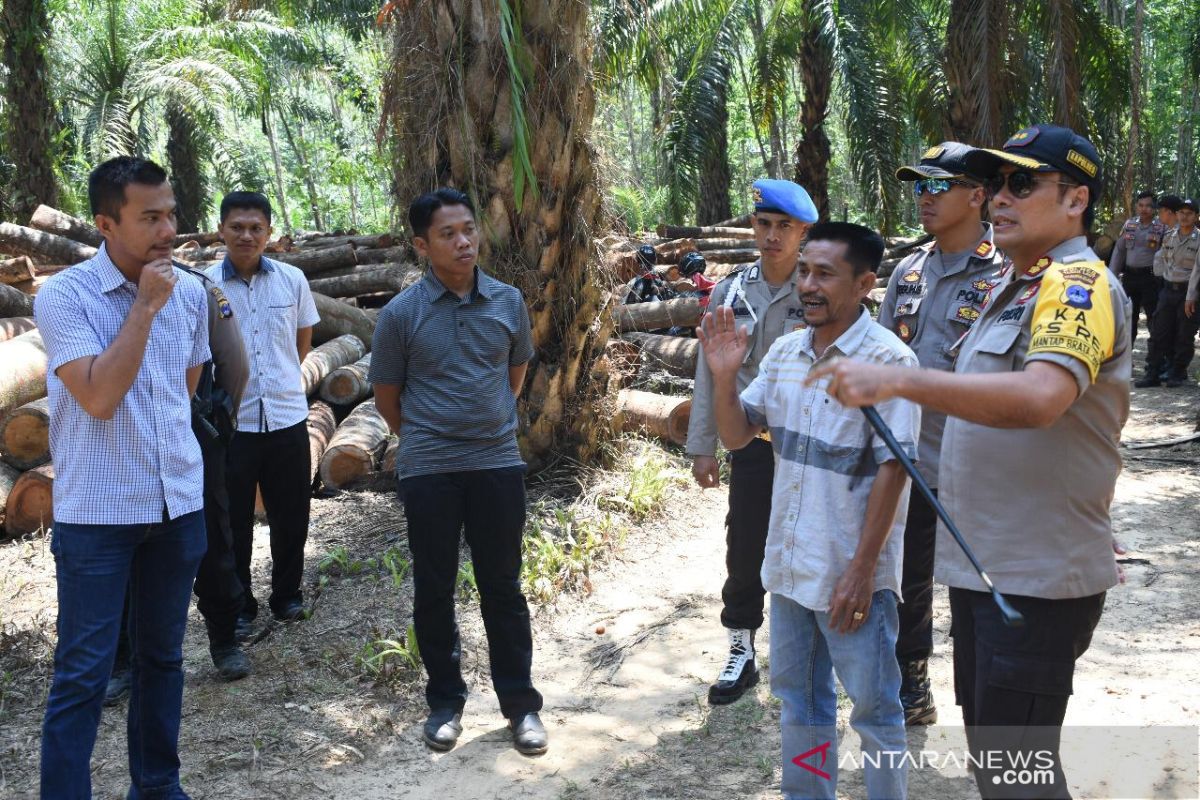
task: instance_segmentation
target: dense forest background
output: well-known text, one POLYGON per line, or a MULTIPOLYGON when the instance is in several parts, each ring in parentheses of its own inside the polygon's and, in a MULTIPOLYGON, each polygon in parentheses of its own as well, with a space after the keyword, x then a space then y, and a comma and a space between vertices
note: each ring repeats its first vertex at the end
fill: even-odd
POLYGON ((541 141, 551 120, 589 113, 591 161, 612 225, 639 231, 661 221, 712 223, 747 211, 749 182, 761 175, 796 178, 829 213, 898 233, 915 224, 911 198, 892 177, 896 165, 916 159, 928 144, 949 138, 993 146, 1030 121, 1053 120, 1087 132, 1104 154, 1107 183, 1101 222, 1124 214, 1136 189, 1199 193, 1200 0, 594 0, 405 0, 3 0, 0 114, 0 218, 23 222, 39 202, 86 217, 85 177, 91 165, 124 152, 149 156, 169 167, 180 203, 180 231, 212 229, 220 194, 239 187, 266 191, 278 211, 277 229, 400 229, 412 173, 438 175, 438 169, 415 169, 414 140, 446 138, 462 105, 476 118, 481 95, 496 107, 494 131, 474 130, 479 148, 508 154, 507 183, 518 194, 539 191, 541 141), (471 43, 448 49, 463 86, 429 103, 419 90, 430 78, 414 65, 414 51, 436 45, 440 22, 476 41, 496 39, 480 70, 469 66, 471 43), (589 58, 588 89, 575 104, 539 51, 546 35, 562 37, 554 46, 589 58), (583 5, 586 24, 558 21, 563 7, 583 5), (553 117, 535 107, 547 95, 562 106, 553 117))

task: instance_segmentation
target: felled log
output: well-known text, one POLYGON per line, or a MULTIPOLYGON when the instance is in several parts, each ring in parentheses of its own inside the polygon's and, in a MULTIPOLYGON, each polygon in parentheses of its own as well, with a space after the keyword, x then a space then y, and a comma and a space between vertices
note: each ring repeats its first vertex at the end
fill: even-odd
POLYGON ((296 250, 271 256, 276 260, 293 265, 300 269, 307 275, 313 275, 329 269, 352 266, 358 262, 354 248, 349 244, 340 246, 316 250, 296 250))
POLYGON ((310 484, 315 478, 326 449, 337 428, 335 414, 332 408, 326 403, 319 401, 314 401, 309 407, 307 423, 310 446, 310 484))
POLYGON ((353 363, 364 355, 366 347, 359 337, 349 334, 339 336, 312 349, 301 364, 302 383, 306 396, 314 393, 324 378, 338 368, 353 363))
POLYGON ((748 213, 733 218, 718 222, 712 227, 723 228, 751 228, 752 224, 752 214, 748 213))
POLYGON ((30 220, 29 227, 68 238, 76 242, 96 248, 104 241, 102 234, 92 224, 49 206, 40 205, 35 210, 30 220))
POLYGON ((389 233, 371 235, 354 235, 321 237, 305 240, 301 246, 306 249, 324 249, 348 244, 356 248, 374 249, 389 248, 394 246, 396 242, 394 237, 389 233))
POLYGON ((227 249, 224 245, 220 245, 204 247, 196 245, 192 242, 188 242, 174 250, 174 255, 178 258, 192 262, 199 262, 214 261, 223 259, 227 253, 227 249))
POLYGON ((221 235, 217 232, 195 232, 193 233, 187 233, 177 234, 174 240, 173 245, 177 248, 189 242, 194 242, 201 247, 208 247, 221 242, 221 235))
POLYGON ((340 405, 349 405, 357 403, 369 397, 372 392, 372 388, 369 378, 371 355, 367 354, 353 363, 335 369, 326 376, 319 386, 319 396, 327 402, 340 405))
POLYGON ((30 331, 36 329, 36 323, 33 317, 29 316, 20 317, 0 318, 0 344, 30 331))
POLYGON ((315 344, 322 344, 344 334, 353 334, 363 342, 366 350, 370 351, 375 325, 375 321, 361 310, 340 301, 317 292, 312 292, 314 302, 321 318, 313 330, 313 340, 315 344))
POLYGON ((703 254, 707 262, 716 264, 727 263, 731 263, 735 264, 752 262, 756 260, 760 257, 760 251, 756 248, 739 248, 735 249, 727 249, 708 251, 703 254))
POLYGON ((672 374, 687 378, 695 377, 699 348, 698 340, 684 337, 659 335, 647 333, 633 332, 622 335, 623 339, 637 344, 648 361, 664 367, 672 374))
POLYGON ((644 432, 673 443, 681 445, 685 444, 690 416, 691 400, 683 397, 663 395, 638 390, 626 389, 619 392, 618 427, 625 432, 644 432))
POLYGON ((401 245, 384 248, 361 249, 356 251, 357 264, 377 264, 393 262, 411 261, 413 254, 409 247, 401 245))
POLYGON ((96 254, 97 248, 74 241, 63 236, 5 222, 0 222, 0 252, 12 255, 26 255, 40 263, 75 264, 90 258, 96 254))
POLYGON ((721 237, 739 240, 754 239, 753 229, 748 227, 702 226, 680 226, 659 224, 656 231, 660 237, 673 239, 686 238, 703 239, 721 237))
POLYGON ((27 470, 50 461, 49 440, 49 420, 48 399, 44 397, 16 408, 0 419, 0 459, 19 470, 27 470))
POLYGON ((5 415, 14 409, 46 395, 46 375, 48 359, 40 332, 33 330, 0 344, 0 416, 5 415))
POLYGON ((399 445, 399 438, 389 437, 384 454, 381 459, 379 469, 380 472, 389 473, 395 472, 398 455, 399 445))
POLYGON ((53 492, 54 470, 52 464, 46 464, 22 473, 14 483, 7 497, 5 520, 5 530, 10 537, 16 537, 35 532, 51 525, 53 520, 53 492))
POLYGON ((11 285, 31 280, 38 274, 32 260, 27 256, 19 256, 11 259, 0 259, 0 283, 11 285))
POLYGON ((334 277, 325 277, 321 274, 310 280, 310 290, 332 297, 348 297, 385 292, 396 293, 419 279, 423 273, 417 270, 403 271, 386 266, 381 268, 369 265, 356 267, 350 274, 334 277))
POLYGON ((693 297, 654 302, 618 305, 616 311, 618 332, 647 331, 677 326, 692 327, 699 324, 701 318, 700 299, 693 297))
POLYGON ((21 472, 0 461, 0 531, 3 531, 5 522, 7 501, 13 487, 20 476, 21 472))
POLYGON ((695 248, 703 254, 714 250, 737 249, 748 249, 755 246, 750 239, 730 238, 700 238, 692 240, 695 244, 695 248))
POLYGON ((367 400, 361 404, 338 426, 321 460, 320 475, 322 483, 327 487, 335 489, 341 488, 375 470, 386 447, 389 428, 375 406, 374 400, 367 400))
POLYGON ((40 276, 30 280, 26 280, 11 284, 11 288, 15 289, 27 295, 36 295, 41 286, 44 285, 50 276, 40 276))

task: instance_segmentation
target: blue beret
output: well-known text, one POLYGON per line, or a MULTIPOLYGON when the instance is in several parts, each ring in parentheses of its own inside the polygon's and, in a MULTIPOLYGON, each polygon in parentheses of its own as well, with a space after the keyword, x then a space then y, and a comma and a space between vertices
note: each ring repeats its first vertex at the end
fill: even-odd
POLYGON ((818 211, 805 189, 792 181, 773 179, 759 179, 753 183, 753 195, 755 211, 776 211, 784 213, 804 223, 815 223, 818 219, 818 211))

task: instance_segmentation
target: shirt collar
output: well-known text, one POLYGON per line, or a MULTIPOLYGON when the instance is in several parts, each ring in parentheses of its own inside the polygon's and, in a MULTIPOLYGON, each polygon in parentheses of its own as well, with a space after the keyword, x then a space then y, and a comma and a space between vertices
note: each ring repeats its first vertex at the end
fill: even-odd
POLYGON ((93 267, 100 283, 101 292, 108 293, 130 282, 115 264, 107 252, 106 243, 102 243, 92 261, 93 267))
MULTIPOLYGON (((500 282, 483 272, 477 264, 474 268, 474 286, 468 296, 473 300, 479 297, 486 299, 492 299, 495 286, 500 282)), ((446 294, 450 294, 459 300, 458 296, 448 290, 436 276, 431 267, 426 269, 422 282, 426 289, 430 302, 434 302, 446 294)))
MULTIPOLYGON (((851 356, 861 347, 873 321, 870 314, 865 306, 861 305, 859 315, 855 322, 825 351, 822 358, 827 358, 832 355, 837 354, 844 356, 851 356)), ((818 357, 813 346, 813 328, 806 328, 803 332, 804 339, 801 343, 802 350, 816 361, 818 357)))
MULTIPOLYGON (((228 280, 238 276, 234 267, 227 254, 221 263, 221 268, 223 280, 228 280)), ((276 271, 272 261, 264 256, 260 256, 260 262, 259 267, 262 272, 270 273, 276 271)))

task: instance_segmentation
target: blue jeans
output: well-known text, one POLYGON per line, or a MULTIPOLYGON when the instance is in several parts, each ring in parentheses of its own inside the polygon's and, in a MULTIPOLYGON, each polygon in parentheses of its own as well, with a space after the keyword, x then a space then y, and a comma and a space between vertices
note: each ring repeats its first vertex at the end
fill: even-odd
POLYGON ((867 621, 854 633, 838 633, 831 630, 828 612, 813 611, 781 595, 772 593, 770 609, 770 669, 772 693, 782 701, 783 773, 781 790, 787 800, 835 799, 837 780, 837 694, 834 675, 840 680, 853 705, 849 723, 862 739, 865 786, 870 800, 905 800, 907 774, 902 759, 907 747, 903 711, 899 698, 900 673, 895 651, 898 627, 897 599, 893 591, 875 591, 867 621), (802 756, 803 767, 793 761, 802 756))
POLYGON ((131 800, 178 800, 186 797, 180 786, 177 748, 183 687, 182 648, 193 582, 206 547, 205 521, 201 510, 159 524, 113 525, 54 524, 52 538, 58 590, 58 635, 53 678, 43 724, 41 759, 41 797, 56 800, 91 798, 90 759, 95 743, 106 684, 113 666, 127 584, 132 602, 128 624, 133 656, 127 728, 131 800))

